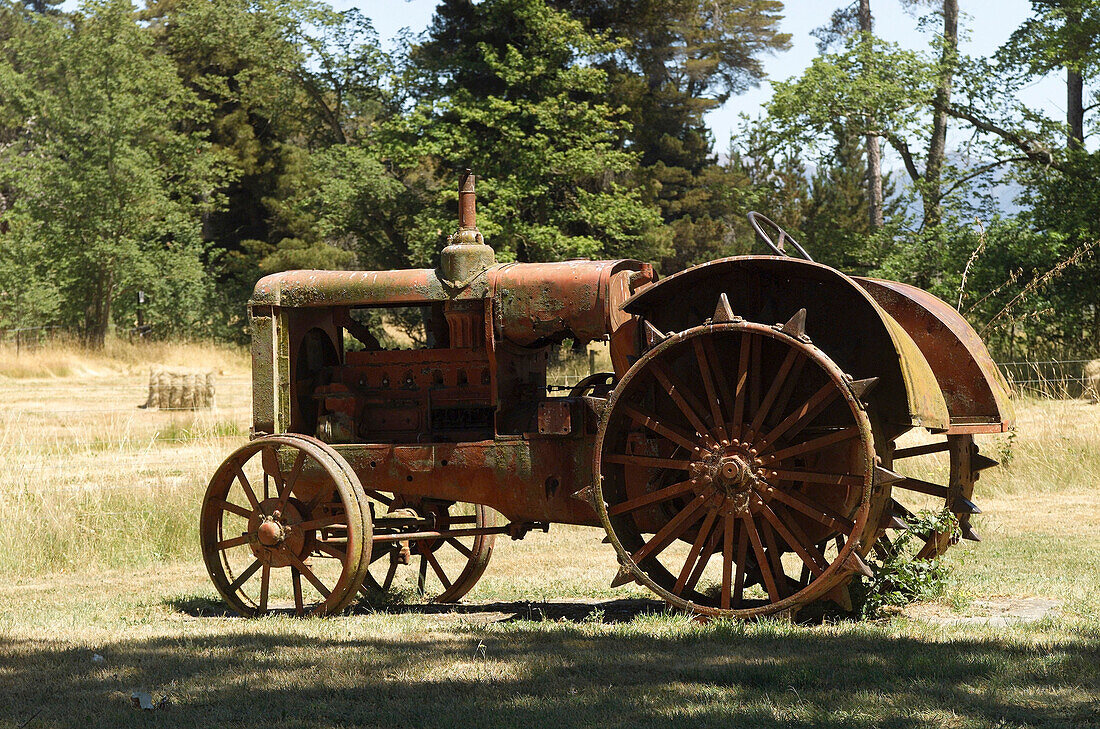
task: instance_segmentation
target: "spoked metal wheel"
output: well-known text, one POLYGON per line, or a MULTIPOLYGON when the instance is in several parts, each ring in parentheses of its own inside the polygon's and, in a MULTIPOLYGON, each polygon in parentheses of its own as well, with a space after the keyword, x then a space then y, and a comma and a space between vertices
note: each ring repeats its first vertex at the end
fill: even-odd
POLYGON ((363 546, 371 543, 372 526, 362 487, 350 468, 336 452, 320 441, 305 436, 288 434, 257 439, 231 454, 213 476, 204 497, 200 518, 200 541, 205 564, 217 590, 235 612, 248 617, 282 609, 300 615, 322 615, 340 612, 353 601, 367 572, 363 546))
POLYGON ((999 464, 979 452, 971 434, 947 435, 946 439, 910 447, 890 449, 884 456, 886 466, 898 472, 891 477, 893 489, 892 498, 887 507, 890 516, 888 528, 876 547, 876 551, 886 553, 891 551, 900 531, 914 529, 914 512, 923 509, 951 511, 958 520, 958 532, 938 531, 925 532, 916 535, 921 545, 916 555, 917 559, 930 559, 943 554, 961 538, 980 542, 978 534, 971 524, 971 516, 982 512, 972 500, 975 484, 981 471, 999 464), (948 465, 943 484, 903 475, 908 459, 945 451, 948 456, 948 465))
POLYGON ((870 573, 862 558, 870 550, 890 486, 876 483, 875 451, 870 423, 859 399, 875 380, 852 381, 803 335, 804 310, 784 326, 770 327, 733 318, 723 300, 713 323, 668 336, 646 353, 627 372, 611 398, 596 441, 596 470, 602 477, 594 489, 595 505, 622 566, 614 584, 637 580, 678 608, 708 615, 746 617, 794 610, 822 596, 835 597, 855 572, 870 573))
POLYGON ((501 516, 495 511, 482 505, 452 502, 367 490, 377 517, 375 539, 363 591, 368 602, 380 602, 402 596, 437 602, 456 602, 466 595, 475 585, 487 568, 496 534, 482 532, 497 529, 501 516))

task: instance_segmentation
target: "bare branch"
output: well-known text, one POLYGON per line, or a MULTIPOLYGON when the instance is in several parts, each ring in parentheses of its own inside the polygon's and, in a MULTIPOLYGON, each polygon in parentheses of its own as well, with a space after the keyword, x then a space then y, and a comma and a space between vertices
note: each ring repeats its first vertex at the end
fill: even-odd
POLYGON ((917 169, 910 150, 906 141, 890 133, 883 133, 884 137, 899 154, 902 158, 906 169, 911 178, 915 182, 919 182, 923 176, 917 169))
POLYGON ((1034 140, 998 126, 992 122, 979 116, 969 109, 948 105, 945 110, 952 117, 969 122, 978 129, 995 135, 1022 151, 1028 160, 1040 163, 1061 171, 1066 171, 1064 166, 1055 159, 1052 151, 1034 140))
POLYGON ((976 168, 970 173, 954 182, 948 189, 941 194, 939 199, 942 200, 946 198, 957 189, 972 179, 999 166, 1015 162, 1025 162, 1031 159, 1026 156, 1018 156, 1009 158, 998 160, 976 168))

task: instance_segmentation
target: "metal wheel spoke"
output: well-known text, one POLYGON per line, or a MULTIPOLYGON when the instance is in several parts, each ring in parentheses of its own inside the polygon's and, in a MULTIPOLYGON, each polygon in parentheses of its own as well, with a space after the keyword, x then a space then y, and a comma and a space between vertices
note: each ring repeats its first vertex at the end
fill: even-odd
POLYGON ((427 565, 424 553, 421 553, 418 574, 417 588, 420 595, 424 595, 426 591, 425 587, 426 583, 427 565))
POLYGON ((812 498, 793 490, 787 491, 776 488, 771 490, 770 494, 788 506, 799 511, 816 520, 846 533, 850 533, 854 526, 854 522, 837 513, 829 507, 824 505, 812 498))
POLYGON ((243 585, 262 565, 259 559, 255 559, 230 585, 230 590, 234 592, 240 589, 243 585))
POLYGON ((464 556, 464 557, 469 558, 473 557, 474 551, 463 544, 455 537, 448 537, 445 541, 464 556))
POLYGON ((633 407, 623 402, 620 407, 626 415, 639 424, 690 451, 698 445, 694 437, 677 428, 662 423, 652 414, 633 407))
MULTIPOLYGON (((787 382, 780 394, 771 408, 772 415, 779 413, 786 412, 787 407, 796 387, 796 385, 807 362, 807 358, 803 356, 797 359, 790 373, 787 377, 787 382)), ((772 425, 776 422, 776 417, 769 417, 762 427, 765 425, 772 425)))
POLYGON ((786 434, 791 438, 798 433, 840 395, 840 391, 831 380, 823 386, 803 404, 789 415, 763 437, 760 441, 767 443, 773 443, 779 438, 786 434))
POLYGON ((753 347, 751 361, 752 361, 749 380, 749 402, 753 415, 759 411, 761 392, 762 358, 763 340, 761 340, 753 347))
POLYGON ((365 493, 372 498, 378 501, 384 505, 388 506, 393 505, 394 499, 376 490, 372 489, 364 488, 365 493))
POLYGON ((306 514, 312 514, 313 510, 324 500, 326 500, 335 492, 335 484, 331 484, 329 487, 321 490, 316 493, 313 498, 302 507, 302 512, 306 514))
POLYGON ((280 511, 284 511, 289 498, 304 467, 306 455, 303 450, 298 450, 295 460, 289 475, 285 481, 283 490, 279 495, 280 499, 278 507, 280 511))
POLYGON ((685 561, 672 591, 677 595, 681 593, 688 579, 701 555, 702 550, 709 536, 714 523, 718 515, 718 509, 709 509, 701 527, 685 561))
POLYGON ((804 547, 811 558, 816 561, 823 571, 828 568, 829 563, 824 554, 811 540, 799 524, 792 509, 785 507, 781 510, 773 508, 769 505, 768 507, 771 511, 782 523, 785 528, 789 530, 795 541, 804 547))
MULTIPOLYGON (((774 452, 770 454, 776 463, 795 456, 802 455, 824 449, 835 444, 859 437, 861 432, 857 426, 850 426, 839 431, 805 441, 774 452)), ((762 454, 767 455, 769 449, 765 448, 762 454)))
POLYGON ((794 469, 776 471, 778 479, 797 482, 819 483, 828 485, 859 486, 863 484, 863 477, 852 474, 841 474, 817 472, 794 469))
POLYGON ((397 559, 391 556, 390 564, 388 568, 381 587, 382 591, 388 591, 392 584, 399 565, 397 559))
MULTIPOLYGON (((715 348, 713 341, 710 337, 703 339, 703 344, 718 390, 721 401, 729 411, 728 413, 735 428, 739 428, 740 423, 732 419, 732 413, 733 401, 726 376, 715 348)), ((730 433, 731 437, 735 434, 730 433)))
POLYGON ((691 392, 685 389, 659 361, 654 361, 649 370, 653 375, 666 393, 700 435, 712 435, 699 414, 706 411, 691 392), (694 407, 689 403, 689 399, 695 402, 694 407))
POLYGON ((801 355, 797 349, 791 349, 784 359, 758 409, 750 426, 751 432, 759 432, 763 426, 766 418, 774 404, 796 360, 801 355))
POLYGON ((449 589, 452 583, 448 578, 443 569, 435 557, 434 553, 430 550, 426 550, 423 555, 427 560, 438 578, 445 589, 449 589))
POLYGON ((776 582, 769 565, 769 561, 759 534, 752 517, 745 514, 742 518, 743 525, 749 536, 757 562, 769 596, 772 602, 778 602, 780 598, 776 582))
POLYGON ((295 567, 291 567, 291 572, 295 609, 296 615, 300 616, 304 614, 304 601, 301 580, 301 574, 295 567))
POLYGON ((346 556, 346 550, 342 550, 330 543, 322 541, 317 542, 317 549, 333 557, 343 560, 346 556))
POLYGON ((254 511, 259 509, 259 501, 252 487, 239 464, 234 464, 234 467, 237 479, 241 485, 254 511))
POLYGON ((805 565, 809 569, 816 575, 820 575, 825 570, 819 562, 827 564, 823 556, 811 545, 801 543, 799 538, 768 505, 763 504, 761 511, 779 537, 798 555, 805 565))
POLYGON ((218 499, 210 499, 209 503, 210 503, 223 511, 227 511, 247 519, 251 517, 252 512, 246 508, 224 500, 218 499))
POLYGON ((720 595, 720 608, 725 609, 731 608, 733 560, 733 545, 734 517, 726 515, 723 520, 722 579, 720 595))
POLYGON ((899 460, 929 454, 946 451, 950 449, 950 441, 937 442, 904 448, 896 449, 893 453, 893 460, 899 460))
POLYGON ((704 506, 711 500, 713 496, 701 495, 696 498, 670 520, 647 542, 631 555, 636 564, 649 557, 657 555, 676 538, 702 517, 701 512, 704 506))
POLYGON ((761 530, 767 547, 766 552, 775 581, 777 591, 781 599, 786 596, 788 591, 786 582, 787 578, 782 563, 782 554, 778 547, 774 530, 765 519, 761 524, 761 530))
POLYGON ((265 445, 261 450, 261 462, 265 476, 265 498, 270 498, 267 488, 267 476, 269 476, 274 480, 276 487, 276 493, 281 495, 285 488, 285 478, 279 466, 277 449, 272 445, 265 445))
POLYGON ((709 405, 711 419, 719 441, 728 439, 724 427, 724 420, 721 410, 721 402, 716 389, 708 359, 700 339, 695 337, 692 341, 697 364, 704 387, 706 398, 709 405))
POLYGON ((258 612, 266 612, 268 608, 271 570, 270 565, 264 564, 262 568, 260 597, 258 607, 258 612))
POLYGON ((737 554, 737 563, 733 596, 734 599, 733 606, 738 607, 742 604, 746 576, 748 547, 749 541, 747 529, 743 527, 739 531, 737 554))
POLYGON ((723 527, 725 520, 724 516, 713 527, 711 534, 698 559, 692 572, 685 585, 686 589, 694 589, 702 575, 706 567, 717 548, 723 534, 723 527))
POLYGON ((335 525, 347 525, 346 515, 341 515, 333 514, 301 522, 296 527, 303 531, 309 531, 335 525))
POLYGON ((305 577, 325 600, 330 596, 331 592, 309 567, 296 555, 291 552, 287 551, 286 555, 292 566, 298 570, 305 577))
POLYGON ((644 467, 686 471, 692 461, 630 454, 609 454, 604 457, 604 462, 644 467))
POLYGON ((753 336, 748 332, 743 332, 741 340, 737 379, 735 385, 735 394, 733 420, 735 426, 742 430, 743 426, 748 384, 748 375, 751 352, 753 348, 753 336))
POLYGON ((240 536, 220 541, 216 543, 216 549, 223 550, 242 545, 247 544, 249 540, 249 534, 243 534, 240 536))
POLYGON ((694 487, 691 481, 687 480, 663 488, 656 491, 639 496, 608 508, 608 514, 613 516, 636 510, 653 504, 662 502, 692 491, 694 487))
POLYGON ((906 478, 903 480, 894 482, 892 486, 941 498, 947 498, 950 492, 948 487, 914 478, 906 478))

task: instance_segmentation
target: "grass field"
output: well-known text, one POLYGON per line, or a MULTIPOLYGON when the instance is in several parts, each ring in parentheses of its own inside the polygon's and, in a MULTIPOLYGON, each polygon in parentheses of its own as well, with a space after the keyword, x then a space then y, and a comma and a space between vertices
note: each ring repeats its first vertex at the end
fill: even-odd
MULTIPOLYGON (((242 726, 517 727, 1100 727, 1100 407, 1067 401, 1021 402, 1018 435, 983 440, 983 450, 1008 465, 985 473, 978 486, 980 544, 966 543, 950 552, 952 595, 940 604, 916 606, 884 620, 803 625, 780 622, 702 624, 664 611, 636 586, 610 590, 615 558, 597 530, 557 527, 521 542, 500 541, 488 571, 463 608, 448 610, 419 606, 319 620, 272 617, 251 621, 227 617, 200 563, 196 535, 197 510, 206 480, 223 457, 247 438, 249 389, 246 359, 240 353, 212 348, 148 351, 121 346, 90 363, 73 350, 64 367, 51 365, 50 352, 0 356, 0 456, 7 470, 0 506, 0 727, 242 726), (218 409, 200 414, 141 411, 151 361, 219 367, 218 409), (1056 599, 1059 609, 1037 622, 995 616, 1028 599, 1056 599), (129 704, 132 690, 147 691, 162 707, 146 713, 129 704)), ((929 456, 915 467, 930 476, 944 464, 929 456)))

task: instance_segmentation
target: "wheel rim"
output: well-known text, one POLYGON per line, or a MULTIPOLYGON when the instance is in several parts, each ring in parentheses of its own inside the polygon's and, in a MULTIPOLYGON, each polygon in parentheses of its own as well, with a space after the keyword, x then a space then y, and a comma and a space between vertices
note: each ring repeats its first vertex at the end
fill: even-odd
POLYGON ((848 378, 798 331, 790 335, 781 328, 737 321, 696 327, 661 341, 630 368, 613 394, 597 437, 595 466, 602 477, 596 489, 596 507, 622 564, 616 584, 636 579, 679 608, 706 614, 746 617, 792 609, 842 588, 854 572, 868 570, 864 562, 882 507, 881 499, 872 499, 875 451, 869 422, 848 378), (759 584, 756 598, 748 588, 759 584))
MULTIPOLYGON (((362 592, 368 602, 381 603, 406 595, 418 600, 445 603, 458 601, 474 587, 486 569, 493 549, 495 534, 441 537, 379 542, 374 545, 362 592)), ((368 490, 367 494, 382 525, 394 514, 407 514, 419 520, 430 520, 433 530, 477 528, 492 528, 498 526, 499 514, 486 506, 368 490)), ((379 525, 378 534, 401 532, 402 528, 384 528, 379 525)), ((415 531, 416 527, 404 529, 415 531)))
POLYGON ((213 476, 204 498, 200 520, 200 541, 204 560, 215 587, 234 611, 248 617, 281 610, 301 615, 322 615, 340 612, 352 602, 364 578, 363 545, 371 542, 370 514, 362 508, 365 498, 357 479, 340 465, 341 458, 324 444, 304 436, 286 435, 257 439, 231 454, 213 476))

